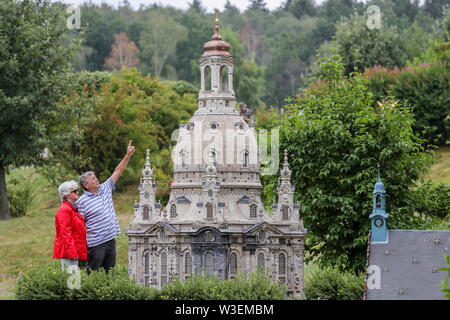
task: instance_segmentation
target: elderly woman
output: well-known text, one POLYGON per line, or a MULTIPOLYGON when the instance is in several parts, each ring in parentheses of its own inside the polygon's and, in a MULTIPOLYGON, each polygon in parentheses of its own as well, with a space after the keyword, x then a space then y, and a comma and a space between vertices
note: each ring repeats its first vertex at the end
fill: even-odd
POLYGON ((87 261, 87 254, 86 231, 84 217, 79 213, 75 204, 78 198, 78 183, 73 180, 62 183, 59 187, 58 190, 62 203, 55 216, 55 224, 56 232, 53 255, 53 258, 60 259, 63 271, 66 267, 78 270, 78 265, 79 261, 87 261))

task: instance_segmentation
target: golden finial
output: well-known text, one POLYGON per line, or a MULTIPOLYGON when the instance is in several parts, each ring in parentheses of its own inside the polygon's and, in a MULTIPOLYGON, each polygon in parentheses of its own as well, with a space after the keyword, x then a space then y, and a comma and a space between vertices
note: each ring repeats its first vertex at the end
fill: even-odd
POLYGON ((215 11, 216 16, 216 20, 215 21, 217 25, 219 22, 219 11, 217 8, 215 11))

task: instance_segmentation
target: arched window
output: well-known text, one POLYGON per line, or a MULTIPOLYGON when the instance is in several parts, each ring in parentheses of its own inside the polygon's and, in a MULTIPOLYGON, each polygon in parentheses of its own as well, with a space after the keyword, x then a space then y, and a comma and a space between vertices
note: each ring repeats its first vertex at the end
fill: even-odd
POLYGON ((144 255, 144 272, 145 274, 149 274, 150 273, 149 268, 150 270, 150 256, 149 252, 145 252, 144 255))
POLYGON ((282 253, 280 253, 279 256, 279 275, 285 275, 286 273, 286 258, 284 254, 282 253))
POLYGON ((381 195, 377 195, 376 198, 376 208, 381 208, 381 195))
POLYGON ((161 255, 161 275, 167 275, 167 255, 164 251, 161 255))
POLYGON ((209 252, 208 251, 205 255, 205 271, 207 275, 213 273, 214 269, 214 258, 213 253, 209 252))
POLYGON ((249 161, 249 155, 247 151, 244 151, 242 158, 242 166, 244 167, 248 167, 249 161))
POLYGON ((237 272, 237 255, 236 253, 232 253, 230 256, 230 265, 229 263, 230 271, 230 275, 235 275, 237 272))
POLYGON ((185 254, 185 270, 184 270, 186 275, 188 275, 192 273, 192 263, 190 251, 185 254))
POLYGON ((171 218, 175 218, 177 216, 177 212, 176 205, 174 204, 172 204, 170 210, 170 216, 171 218))
POLYGON ((256 218, 257 216, 257 208, 256 204, 251 204, 250 207, 250 218, 256 218))
POLYGON ((228 67, 226 66, 222 66, 220 70, 220 89, 223 91, 227 91, 228 89, 228 67))
POLYGON ((144 205, 143 208, 143 218, 144 220, 148 220, 150 215, 150 211, 148 206, 146 205, 144 205))
POLYGON ((182 168, 186 168, 187 166, 187 154, 184 150, 180 152, 180 155, 182 168))
POLYGON ((161 255, 160 261, 161 263, 161 287, 163 287, 167 282, 167 255, 164 251, 161 255))
POLYGON ((211 68, 208 66, 206 66, 204 70, 204 90, 210 91, 211 89, 211 68))
POLYGON ((265 257, 264 253, 260 252, 257 257, 257 262, 258 270, 261 270, 265 268, 265 257))
POLYGON ((207 220, 212 220, 213 218, 213 207, 211 203, 208 203, 206 207, 207 207, 207 220))
POLYGON ((289 218, 289 207, 286 205, 285 204, 282 208, 282 220, 288 220, 289 218))

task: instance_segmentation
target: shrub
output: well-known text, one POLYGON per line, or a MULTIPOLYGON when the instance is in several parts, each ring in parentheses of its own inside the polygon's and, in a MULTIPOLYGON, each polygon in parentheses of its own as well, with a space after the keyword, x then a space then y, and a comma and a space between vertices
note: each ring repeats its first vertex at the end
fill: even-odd
POLYGON ((281 285, 271 280, 269 275, 261 272, 251 274, 247 280, 242 273, 233 279, 223 281, 215 275, 195 274, 182 282, 176 279, 164 286, 162 290, 137 284, 134 280, 129 278, 127 268, 119 265, 111 269, 107 275, 104 271, 93 272, 88 276, 81 269, 79 287, 70 290, 68 286, 69 274, 62 271, 59 264, 55 263, 51 266, 38 267, 26 272, 18 279, 15 289, 17 300, 65 300, 69 299, 76 300, 233 300, 286 299, 286 285, 281 285))
POLYGON ((364 292, 364 280, 362 276, 357 276, 348 272, 341 273, 336 269, 329 267, 325 267, 325 268, 312 271, 305 279, 305 295, 308 300, 316 300, 320 297, 330 300, 362 300, 364 292))
POLYGON ((70 292, 67 286, 67 279, 69 274, 62 272, 60 267, 55 264, 51 266, 45 266, 34 268, 22 274, 16 282, 15 289, 17 299, 22 300, 61 300, 70 298, 70 292))
POLYGON ((67 281, 68 281, 70 274, 61 270, 60 264, 56 263, 53 265, 34 268, 22 274, 18 280, 15 288, 17 300, 65 300, 69 299, 80 300, 135 300, 154 299, 156 296, 156 290, 138 285, 131 279, 129 279, 126 267, 122 266, 118 266, 110 270, 108 276, 104 271, 93 272, 88 276, 80 269, 80 288, 69 289, 67 281))
POLYGON ((450 185, 446 185, 443 183, 438 184, 434 184, 429 180, 419 185, 413 193, 414 199, 414 211, 420 214, 422 218, 431 217, 441 219, 445 219, 450 213, 450 185))
POLYGON ((32 202, 32 185, 26 181, 20 181, 16 178, 12 178, 10 182, 8 193, 8 198, 10 207, 10 211, 11 217, 18 217, 25 216, 32 202))
POLYGON ((373 99, 374 103, 381 101, 391 96, 402 102, 407 102, 413 109, 415 121, 413 129, 430 143, 438 145, 443 145, 447 144, 450 136, 450 125, 448 119, 449 113, 450 97, 447 93, 450 89, 450 65, 436 60, 435 62, 427 64, 420 64, 414 67, 409 66, 400 70, 396 68, 390 70, 386 68, 378 66, 366 70, 364 74, 369 80, 368 88, 374 94, 373 99))
POLYGON ((443 296, 446 297, 449 301, 450 299, 450 290, 448 287, 448 281, 450 278, 450 259, 448 255, 446 254, 444 254, 448 267, 444 268, 440 268, 440 271, 446 271, 448 272, 448 276, 447 277, 441 284, 442 291, 445 295, 443 296))

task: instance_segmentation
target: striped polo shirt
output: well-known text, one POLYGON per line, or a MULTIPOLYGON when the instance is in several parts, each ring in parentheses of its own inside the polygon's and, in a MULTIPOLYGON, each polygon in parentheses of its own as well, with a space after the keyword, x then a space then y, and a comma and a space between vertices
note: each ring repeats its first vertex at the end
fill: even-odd
POLYGON ((121 232, 113 205, 112 192, 115 188, 111 177, 100 186, 98 195, 85 190, 83 195, 78 200, 76 204, 80 213, 84 216, 86 226, 87 238, 87 246, 90 247, 96 246, 111 240, 115 238, 121 232))

